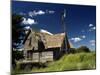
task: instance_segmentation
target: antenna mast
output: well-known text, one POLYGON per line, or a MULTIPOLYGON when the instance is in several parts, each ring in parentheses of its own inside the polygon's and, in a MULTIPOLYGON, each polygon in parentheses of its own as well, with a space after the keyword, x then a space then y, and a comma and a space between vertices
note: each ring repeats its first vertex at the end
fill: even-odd
POLYGON ((66 27, 65 23, 66 13, 66 9, 64 9, 62 16, 62 25, 64 30, 65 36, 65 41, 64 39, 65 44, 65 48, 67 52, 68 50, 70 47, 70 46, 66 32, 66 27))

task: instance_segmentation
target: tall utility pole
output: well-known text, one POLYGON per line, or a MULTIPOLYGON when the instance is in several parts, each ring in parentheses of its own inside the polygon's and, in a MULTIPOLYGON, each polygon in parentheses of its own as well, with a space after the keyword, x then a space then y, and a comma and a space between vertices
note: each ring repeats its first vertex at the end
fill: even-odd
POLYGON ((62 20, 63 31, 65 34, 65 42, 64 40, 65 44, 65 48, 67 51, 68 53, 70 46, 66 32, 66 26, 65 22, 66 14, 66 10, 64 9, 63 13, 61 18, 62 20))

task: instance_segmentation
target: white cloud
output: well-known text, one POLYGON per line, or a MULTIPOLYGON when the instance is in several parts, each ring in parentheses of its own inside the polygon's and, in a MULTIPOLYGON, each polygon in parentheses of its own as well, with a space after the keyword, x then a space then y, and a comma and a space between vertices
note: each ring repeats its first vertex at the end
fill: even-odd
POLYGON ((42 29, 41 29, 40 32, 49 34, 50 35, 54 35, 46 30, 42 29))
POLYGON ((45 12, 41 10, 39 10, 39 11, 34 14, 38 14, 41 15, 45 14, 45 12))
POLYGON ((90 32, 95 30, 96 28, 93 24, 89 24, 89 30, 90 32))
POLYGON ((31 11, 27 14, 31 17, 39 15, 50 14, 52 14, 56 12, 52 10, 44 10, 46 11, 40 10, 37 11, 35 10, 31 11))
POLYGON ((51 14, 55 13, 55 11, 50 10, 49 13, 51 14))
POLYGON ((56 12, 52 10, 46 10, 46 13, 50 14, 54 14, 56 12))
POLYGON ((23 17, 23 19, 22 23, 24 24, 28 24, 33 25, 31 24, 36 24, 35 20, 30 18, 27 19, 23 17))
POLYGON ((83 36, 76 37, 69 39, 76 43, 77 42, 78 42, 86 38, 86 36, 85 35, 81 35, 83 36))
POLYGON ((80 37, 77 37, 69 39, 73 41, 75 42, 78 42, 82 40, 80 37))
POLYGON ((82 32, 86 32, 90 31, 90 32, 95 30, 97 28, 92 24, 87 25, 89 26, 89 29, 85 30, 80 31, 82 32))
POLYGON ((95 40, 91 40, 89 41, 91 45, 91 46, 95 46, 95 40))
POLYGON ((38 10, 40 11, 33 10, 35 11, 31 11, 28 13, 30 17, 36 16, 39 15, 44 15, 46 13, 42 10, 38 10))
POLYGON ((83 39, 87 37, 84 35, 81 36, 83 39))
POLYGON ((93 25, 94 24, 89 24, 89 27, 92 27, 93 25))
POLYGON ((29 12, 28 15, 31 17, 33 17, 34 13, 33 15, 33 12, 29 12))
POLYGON ((91 31, 97 30, 96 29, 95 25, 94 27, 92 27, 88 30, 91 31))
POLYGON ((91 29, 95 30, 97 28, 95 27, 91 28, 91 29))

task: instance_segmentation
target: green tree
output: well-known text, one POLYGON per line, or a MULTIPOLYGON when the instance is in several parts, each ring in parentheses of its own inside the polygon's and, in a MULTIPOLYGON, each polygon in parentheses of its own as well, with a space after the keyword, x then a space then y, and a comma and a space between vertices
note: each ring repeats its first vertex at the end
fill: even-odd
POLYGON ((12 40, 15 40, 13 41, 17 40, 18 35, 19 36, 18 32, 20 23, 22 22, 22 16, 20 15, 13 14, 12 17, 12 40))
MULTIPOLYGON (((19 36, 18 32, 19 26, 22 21, 22 16, 14 14, 12 16, 12 43, 16 41, 17 41, 18 36, 19 36)), ((23 56, 22 52, 14 51, 12 46, 12 67, 15 68, 16 66, 16 60, 20 60, 18 59, 23 58, 22 54, 23 56)))
POLYGON ((86 46, 82 46, 78 48, 77 49, 78 54, 80 52, 90 52, 90 49, 86 46))

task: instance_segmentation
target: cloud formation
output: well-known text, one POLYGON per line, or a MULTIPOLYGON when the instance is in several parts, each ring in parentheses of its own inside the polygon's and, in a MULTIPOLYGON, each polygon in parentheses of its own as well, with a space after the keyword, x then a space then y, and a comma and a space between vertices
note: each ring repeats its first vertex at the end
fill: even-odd
POLYGON ((89 30, 90 32, 95 30, 96 28, 93 24, 89 24, 89 30))
POLYGON ((27 19, 23 17, 23 19, 22 23, 25 24, 29 24, 30 25, 38 23, 34 21, 36 20, 29 18, 27 19))
POLYGON ((27 14, 31 17, 39 15, 44 15, 46 13, 44 11, 40 10, 39 11, 33 10, 35 11, 31 11, 27 14))
POLYGON ((39 10, 37 11, 35 10, 31 11, 27 14, 31 17, 39 15, 50 14, 52 14, 56 12, 52 10, 45 10, 47 11, 39 10))
POLYGON ((96 30, 96 29, 95 25, 93 28, 92 26, 89 30, 90 32, 96 30))
POLYGON ((76 37, 69 39, 71 40, 75 43, 80 41, 86 38, 86 36, 85 35, 81 35, 83 36, 76 37))
POLYGON ((81 36, 83 39, 87 37, 84 35, 81 36))
POLYGON ((73 41, 75 42, 78 42, 82 40, 80 37, 77 37, 69 39, 73 41))
POLYGON ((81 30, 82 33, 87 32, 91 32, 96 30, 96 28, 92 23, 88 25, 90 27, 86 30, 81 30))
POLYGON ((46 13, 50 14, 54 14, 56 12, 52 10, 46 10, 46 13))
POLYGON ((91 46, 95 46, 95 40, 91 40, 89 41, 91 45, 91 46))
POLYGON ((92 27, 93 25, 94 24, 89 24, 89 27, 92 27))

